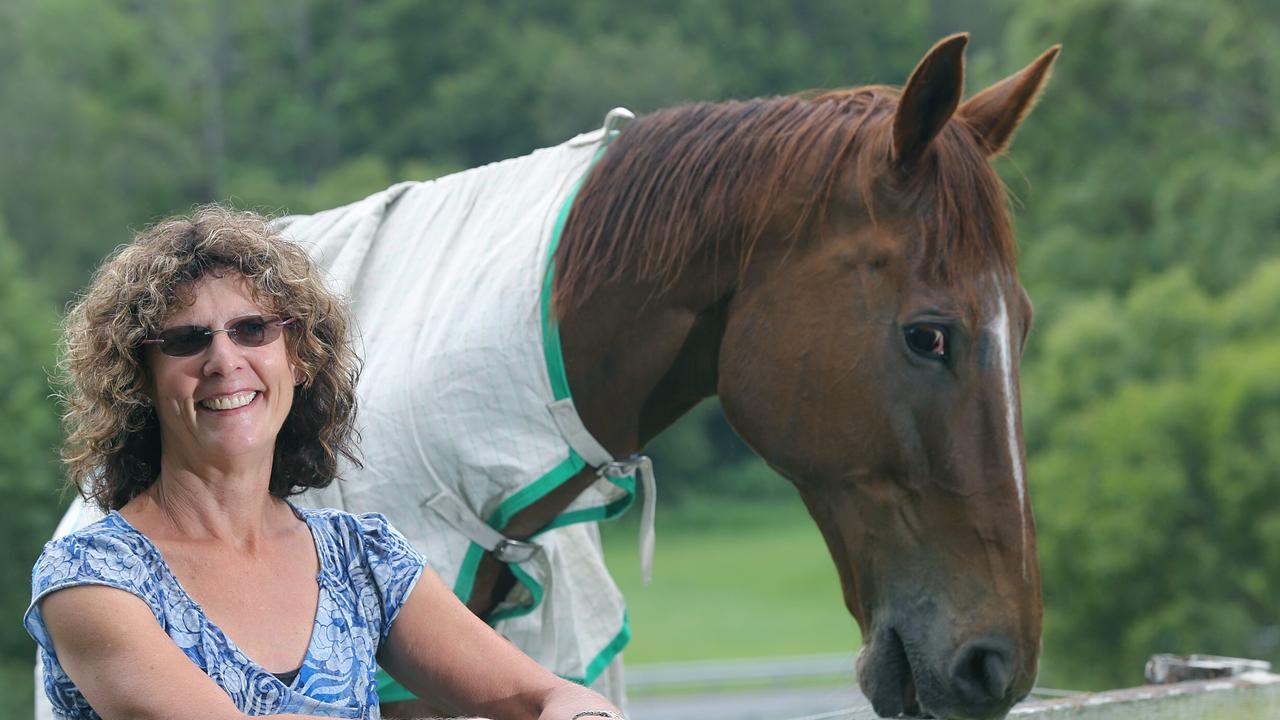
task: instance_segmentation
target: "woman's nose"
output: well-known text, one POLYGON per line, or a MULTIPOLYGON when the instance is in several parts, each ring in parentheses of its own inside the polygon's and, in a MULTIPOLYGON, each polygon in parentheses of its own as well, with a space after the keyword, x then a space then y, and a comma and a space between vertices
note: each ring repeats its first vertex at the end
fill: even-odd
POLYGON ((205 350, 206 356, 203 368, 206 375, 213 375, 218 374, 225 375, 243 366, 243 354, 240 347, 234 343, 230 336, 225 332, 216 332, 212 334, 209 348, 205 350))

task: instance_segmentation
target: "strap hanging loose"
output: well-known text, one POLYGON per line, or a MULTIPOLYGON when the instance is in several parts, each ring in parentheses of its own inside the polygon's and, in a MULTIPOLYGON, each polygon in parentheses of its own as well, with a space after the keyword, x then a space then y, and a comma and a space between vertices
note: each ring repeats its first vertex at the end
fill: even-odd
POLYGON ((647 586, 652 578, 653 557, 655 548, 656 482, 651 459, 644 455, 634 455, 623 460, 606 463, 597 469, 597 476, 615 478, 635 475, 641 486, 643 495, 639 543, 642 584, 647 586))
POLYGON ((656 480, 651 460, 646 456, 638 454, 622 460, 615 460, 611 455, 589 432, 582 423, 571 398, 565 398, 546 405, 554 421, 569 446, 590 466, 596 469, 598 477, 617 478, 635 475, 643 493, 640 533, 640 558, 642 582, 647 586, 651 580, 654 550, 656 543, 655 523, 656 509, 656 480))

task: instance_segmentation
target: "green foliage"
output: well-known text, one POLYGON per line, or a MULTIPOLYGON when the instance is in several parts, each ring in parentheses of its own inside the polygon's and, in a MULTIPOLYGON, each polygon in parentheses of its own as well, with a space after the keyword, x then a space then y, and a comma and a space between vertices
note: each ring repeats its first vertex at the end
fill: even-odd
POLYGON ((392 185, 392 174, 383 159, 372 156, 360 156, 340 165, 313 184, 291 184, 283 182, 266 167, 250 167, 239 170, 228 180, 229 196, 237 205, 254 208, 268 214, 294 213, 304 214, 345 205, 392 185))
POLYGON ((673 27, 660 25, 649 35, 637 41, 617 35, 602 35, 589 38, 581 43, 556 43, 546 67, 546 74, 529 111, 537 129, 536 142, 552 144, 599 124, 603 118, 602 109, 624 106, 640 114, 670 105, 718 96, 721 91, 710 54, 705 49, 683 43, 673 27), (646 58, 646 72, 638 74, 631 72, 638 58, 646 58))
POLYGON ((1119 308, 1105 298, 1073 308, 1045 339, 1050 348, 1035 371, 1053 378, 1044 388, 1064 396, 1039 400, 1059 415, 1028 417, 1028 425, 1048 423, 1032 466, 1047 610, 1045 646, 1054 683, 1095 686, 1140 681, 1142 663, 1153 652, 1205 652, 1280 659, 1274 630, 1277 606, 1274 579, 1279 576, 1280 487, 1275 481, 1280 449, 1280 345, 1270 330, 1280 318, 1280 260, 1268 263, 1236 291, 1219 298, 1207 297, 1182 270, 1139 284, 1119 308), (1096 381, 1067 388, 1071 376, 1096 381), (1257 322, 1260 312, 1269 315, 1269 323, 1257 322))
POLYGON ((1274 428, 1280 405, 1274 384, 1280 349, 1267 329, 1280 323, 1280 267, 1276 262, 1280 208, 1273 199, 1280 169, 1275 152, 1280 104, 1277 7, 1266 3, 1128 2, 1089 1, 1013 3, 1004 54, 1024 60, 1055 41, 1065 48, 1042 105, 1017 138, 1012 188, 1027 201, 1019 217, 1023 279, 1041 312, 1023 373, 1025 431, 1038 520, 1046 603, 1045 669, 1048 683, 1097 686, 1136 682, 1148 654, 1167 651, 1212 652, 1279 659, 1274 538, 1280 504, 1274 428))
POLYGON ((22 661, 22 685, 8 686, 0 703, 0 715, 18 717, 17 708, 29 714, 31 705, 31 670, 35 647, 18 621, 30 600, 30 569, 57 520, 59 507, 59 469, 55 458, 59 435, 58 421, 46 376, 53 370, 57 317, 42 290, 28 280, 28 263, 5 235, 0 222, 0 439, 0 506, 6 510, 0 528, 0 542, 6 549, 6 561, 0 564, 0 615, 9 621, 0 624, 0 680, 15 674, 12 663, 22 661))
POLYGON ((432 175, 519 155, 598 126, 608 108, 621 104, 642 112, 686 101, 757 95, 905 77, 925 42, 926 2, 820 3, 660 3, 633 7, 591 2, 496 2, 452 4, 389 0, 358 5, 332 0, 261 3, 251 0, 185 0, 174 3, 70 0, 15 0, 0 11, 0 54, 6 70, 0 77, 0 147, 0 192, 16 239, 61 295, 72 291, 111 248, 129 239, 127 229, 202 202, 235 196, 244 205, 303 212, 354 200, 425 165, 432 175))
POLYGON ((164 16, 161 12, 149 23, 115 3, 88 3, 77 0, 19 1, 6 7, 7 22, 0 22, 0 46, 8 47, 4 74, 0 72, 0 104, 5 120, 0 126, 0 196, 14 240, 25 250, 34 267, 64 291, 80 283, 90 267, 111 248, 127 239, 126 231, 172 209, 184 207, 210 190, 201 159, 198 122, 202 108, 189 102, 194 79, 186 51, 174 36, 169 47, 153 43, 150 36, 164 16))
POLYGON ((1280 110, 1280 52, 1280 16, 1274 3, 1242 2, 1208 4, 1192 0, 1141 2, 1086 1, 1067 3, 1033 2, 1013 3, 1004 55, 1023 63, 1055 41, 1065 46, 1042 106, 1020 135, 1015 150, 1018 172, 1012 186, 1019 191, 1028 177, 1039 190, 1020 218, 1025 252, 1023 273, 1029 285, 1122 290, 1144 275, 1187 263, 1201 283, 1217 292, 1241 280, 1257 258, 1274 254, 1274 229, 1280 221, 1280 210, 1271 199, 1280 165, 1275 151, 1280 110))

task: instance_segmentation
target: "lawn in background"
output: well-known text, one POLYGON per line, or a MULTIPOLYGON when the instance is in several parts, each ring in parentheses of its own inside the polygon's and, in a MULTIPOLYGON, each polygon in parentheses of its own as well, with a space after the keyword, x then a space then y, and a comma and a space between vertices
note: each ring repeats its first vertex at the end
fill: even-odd
POLYGON ((860 642, 856 624, 843 606, 836 571, 818 531, 797 497, 751 503, 692 498, 677 508, 662 508, 657 517, 657 538, 653 582, 646 588, 640 583, 637 534, 638 506, 624 520, 601 524, 608 567, 626 595, 634 637, 624 653, 628 663, 637 663, 852 652, 860 642))

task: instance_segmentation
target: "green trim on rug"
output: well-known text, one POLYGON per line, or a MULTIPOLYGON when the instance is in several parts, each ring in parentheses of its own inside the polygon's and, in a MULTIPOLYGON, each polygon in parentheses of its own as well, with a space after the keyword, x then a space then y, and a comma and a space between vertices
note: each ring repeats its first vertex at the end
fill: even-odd
POLYGON ((617 656, 629 642, 632 634, 629 622, 629 612, 624 610, 621 628, 618 633, 594 659, 588 664, 585 676, 581 678, 566 677, 566 679, 584 686, 590 686, 617 656))
MULTIPOLYGON (((554 400, 561 400, 571 397, 565 369, 558 324, 551 307, 554 276, 554 256, 575 199, 591 170, 604 153, 612 137, 606 137, 564 200, 553 228, 548 248, 540 304, 544 357, 554 400)), ((567 458, 542 476, 506 498, 485 522, 500 533, 514 517, 587 467, 585 462, 571 447, 567 458)), ((560 514, 533 536, 576 523, 613 519, 626 512, 634 503, 636 495, 636 480, 634 476, 608 479, 626 492, 625 496, 604 506, 589 507, 560 514)), ((624 610, 623 625, 620 631, 588 665, 584 678, 565 678, 583 685, 592 683, 629 641, 631 636, 628 616, 624 610)), ((476 573, 485 549, 472 541, 466 553, 452 592, 464 603, 468 603, 474 590, 476 573)), ((540 605, 546 590, 529 574, 513 563, 510 567, 518 582, 526 586, 533 598, 532 604, 492 614, 484 620, 489 624, 529 614, 540 605)), ((379 698, 385 702, 411 699, 415 696, 379 670, 379 698), (382 679, 385 675, 387 691, 396 699, 384 700, 382 679)))
POLYGON ((485 620, 491 626, 503 620, 507 620, 530 614, 534 610, 541 604, 545 594, 545 588, 517 564, 510 564, 509 567, 518 582, 525 585, 529 589, 533 599, 529 604, 491 613, 485 620))
MULTIPOLYGON (((552 230, 546 257, 543 287, 540 300, 544 356, 554 400, 570 398, 557 322, 551 310, 554 273, 554 256, 576 196, 595 164, 602 156, 611 138, 606 138, 564 200, 552 230)), ((506 498, 485 522, 500 533, 513 517, 542 498, 586 467, 585 461, 571 447, 566 459, 542 476, 506 498)), ((635 480, 628 483, 614 481, 618 486, 628 490, 628 497, 598 508, 587 508, 563 514, 555 519, 540 532, 578 522, 585 522, 612 518, 624 512, 635 502, 635 480)), ((475 575, 484 550, 473 541, 468 549, 454 587, 455 594, 464 602, 469 602, 474 587, 475 575)), ((530 577, 526 587, 537 597, 542 597, 543 589, 530 577)))
POLYGON ((497 508, 487 522, 494 529, 504 528, 520 512, 542 498, 581 471, 587 464, 571 449, 568 458, 540 478, 507 497, 497 508))
POLYGON ((541 314, 543 334, 544 355, 554 399, 561 400, 571 396, 565 369, 557 319, 552 311, 552 298, 554 290, 554 257, 575 199, 591 170, 604 153, 611 138, 606 137, 588 165, 587 169, 569 192, 559 212, 550 238, 541 297, 541 314))
MULTIPOLYGON (((582 175, 578 178, 562 204, 549 241, 540 306, 544 356, 554 399, 560 400, 570 396, 557 324, 551 314, 554 256, 575 198, 591 169, 602 155, 608 143, 607 138, 605 144, 596 151, 582 175)), ((507 498, 485 523, 500 532, 514 516, 581 471, 587 464, 571 448, 567 458, 547 473, 507 498)), ((485 549, 473 542, 468 548, 453 589, 456 596, 465 603, 469 601, 474 588, 475 576, 485 549)), ((612 517, 618 513, 609 511, 619 503, 615 502, 601 509, 602 516, 563 521, 558 517, 543 531, 568 524, 612 517)), ((616 512, 624 512, 633 502, 633 497, 616 512)), ((543 588, 530 586, 530 592, 540 595, 543 588)), ((577 516, 585 511, 576 511, 570 515, 577 516)), ((634 482, 631 493, 634 497, 634 482)))
POLYGON ((590 507, 563 513, 555 518, 546 526, 531 537, 535 537, 550 530, 577 523, 607 520, 612 520, 626 513, 634 503, 636 496, 636 478, 632 475, 616 478, 605 478, 627 492, 625 496, 607 505, 590 507))

